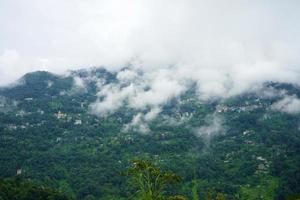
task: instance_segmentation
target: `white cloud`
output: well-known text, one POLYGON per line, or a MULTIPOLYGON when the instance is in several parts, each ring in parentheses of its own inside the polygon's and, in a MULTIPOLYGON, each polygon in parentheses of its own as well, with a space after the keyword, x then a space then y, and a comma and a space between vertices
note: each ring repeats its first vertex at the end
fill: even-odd
POLYGON ((269 0, 259 0, 247 1, 235 0, 228 2, 214 0, 210 1, 198 0, 185 1, 175 0, 132 0, 128 1, 118 0, 91 0, 87 1, 49 0, 40 1, 34 0, 2 0, 0 4, 0 23, 1 27, 0 38, 0 85, 16 79, 25 72, 36 70, 48 70, 61 73, 69 69, 75 69, 92 66, 105 66, 110 70, 116 70, 128 65, 132 67, 117 74, 117 79, 128 86, 114 85, 104 86, 100 93, 99 101, 92 105, 93 111, 105 115, 119 108, 126 100, 131 108, 142 109, 146 107, 159 107, 186 90, 191 81, 197 82, 200 98, 205 99, 216 97, 226 97, 257 89, 264 81, 281 81, 299 84, 300 66, 299 54, 300 50, 300 32, 299 13, 300 1, 295 0, 287 1, 274 0, 271 4, 269 0))
POLYGON ((73 85, 71 89, 68 93, 70 94, 68 95, 72 95, 78 93, 86 93, 87 91, 87 86, 85 81, 86 81, 85 79, 78 76, 73 76, 73 85))
POLYGON ((151 131, 148 124, 149 124, 149 122, 153 121, 161 111, 161 109, 157 107, 152 109, 149 112, 145 113, 139 113, 135 115, 130 123, 125 125, 124 127, 124 131, 128 132, 129 131, 134 131, 143 134, 147 134, 151 132, 151 131))
MULTIPOLYGON (((0 55, 0 66, 7 66, 4 68, 5 67, 0 67, 0 69, 1 79, 0 84, 6 84, 10 83, 11 79, 15 79, 17 78, 13 75, 19 70, 16 70, 17 64, 19 60, 19 55, 17 51, 15 50, 11 50, 5 49, 2 55, 0 55)), ((21 74, 17 74, 20 76, 21 76, 21 74)))
POLYGON ((74 77, 74 81, 75 87, 81 88, 85 88, 86 86, 83 79, 79 77, 75 76, 77 77, 74 77))
POLYGON ((146 113, 145 117, 145 121, 151 121, 156 118, 159 113, 161 112, 161 108, 156 107, 156 108, 151 109, 148 113, 146 113))
POLYGON ((134 81, 134 80, 138 78, 138 73, 132 70, 126 69, 127 70, 120 71, 117 75, 117 79, 122 82, 134 81))
MULTIPOLYGON (((99 100, 91 105, 93 113, 97 113, 101 116, 106 116, 109 112, 110 114, 115 111, 120 107, 125 104, 131 108, 139 110, 144 110, 148 107, 152 108, 153 114, 159 111, 159 107, 163 106, 171 99, 176 97, 182 93, 186 88, 185 84, 180 84, 180 80, 176 80, 172 73, 169 73, 169 71, 164 69, 160 70, 156 70, 152 72, 144 73, 138 76, 134 69, 129 70, 121 71, 117 74, 117 78, 121 81, 118 83, 113 83, 105 85, 99 88, 100 92, 98 94, 99 100)), ((148 117, 151 118, 152 113, 148 113, 148 117)))
POLYGON ((166 102, 172 98, 177 96, 185 90, 185 86, 180 84, 180 80, 177 80, 169 70, 159 70, 154 73, 147 73, 143 76, 140 78, 148 80, 145 86, 149 87, 146 91, 144 88, 139 90, 135 95, 130 98, 129 102, 132 107, 138 108, 142 108, 146 106, 157 106, 165 104, 166 102))
POLYGON ((150 131, 150 129, 147 122, 144 121, 144 115, 142 113, 138 113, 138 114, 134 116, 131 122, 131 123, 128 124, 124 126, 124 131, 126 132, 130 131, 134 131, 143 134, 148 134, 150 131))
POLYGON ((215 113, 211 115, 208 115, 207 118, 207 125, 202 126, 199 128, 195 130, 196 134, 200 136, 202 136, 206 138, 209 138, 215 135, 225 133, 225 130, 223 126, 223 121, 220 116, 219 116, 215 113))
POLYGON ((271 109, 273 109, 273 110, 287 113, 292 114, 296 114, 300 113, 300 99, 299 99, 295 96, 285 96, 284 98, 278 101, 273 104, 272 103, 271 109))
POLYGON ((97 101, 90 105, 90 111, 95 114, 104 117, 112 113, 122 106, 124 102, 130 95, 134 93, 134 89, 132 85, 130 85, 124 88, 120 88, 120 87, 121 86, 112 84, 113 85, 105 85, 98 95, 104 99, 101 101, 97 101))

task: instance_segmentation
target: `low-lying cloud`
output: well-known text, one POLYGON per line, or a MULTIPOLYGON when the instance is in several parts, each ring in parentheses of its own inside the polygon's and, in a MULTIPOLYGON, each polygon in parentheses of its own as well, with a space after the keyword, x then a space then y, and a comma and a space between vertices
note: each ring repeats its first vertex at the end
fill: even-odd
POLYGON ((186 88, 183 81, 174 76, 169 70, 161 69, 163 70, 156 70, 152 72, 144 73, 139 75, 133 70, 126 69, 125 71, 120 71, 117 75, 118 82, 104 85, 99 88, 100 92, 98 94, 99 100, 91 105, 92 112, 101 116, 106 116, 112 113, 125 104, 129 107, 135 109, 140 110, 144 110, 148 108, 153 108, 157 109, 165 104, 170 100, 180 95, 186 88), (181 80, 182 82, 180 85, 181 80))
POLYGON ((278 101, 273 104, 272 103, 271 109, 273 110, 282 112, 292 114, 296 114, 300 113, 300 99, 299 99, 294 95, 292 96, 286 96, 282 99, 278 101))
MULTIPOLYGON (((199 99, 224 98, 260 88, 261 84, 267 81, 276 81, 300 84, 299 78, 300 72, 300 33, 299 12, 300 2, 295 0, 287 1, 275 0, 271 2, 266 0, 243 1, 235 0, 231 2, 195 0, 188 1, 172 0, 161 1, 157 0, 135 0, 131 1, 113 0, 99 0, 81 1, 53 0, 39 1, 5 0, 0 2, 0 23, 1 27, 0 38, 0 84, 9 83, 28 71, 45 70, 61 73, 69 69, 75 69, 94 66, 104 66, 113 72, 128 66, 128 70, 118 71, 117 78, 119 82, 105 85, 99 83, 98 101, 91 105, 93 112, 101 116, 109 115, 125 104, 132 108, 141 110, 159 108, 171 99, 178 96, 187 90, 191 84, 196 84, 199 99)), ((77 86, 81 84, 79 78, 77 86)))
POLYGON ((154 108, 145 114, 143 113, 139 113, 135 115, 130 123, 125 125, 124 130, 126 132, 130 131, 134 131, 139 133, 146 134, 150 133, 151 131, 149 127, 149 123, 154 120, 161 111, 161 109, 159 108, 154 108))
POLYGON ((215 113, 212 114, 207 116, 206 117, 207 124, 200 127, 196 129, 195 130, 196 135, 198 135, 208 139, 216 135, 223 134, 224 134, 226 130, 225 129, 223 125, 223 121, 221 117, 215 113))

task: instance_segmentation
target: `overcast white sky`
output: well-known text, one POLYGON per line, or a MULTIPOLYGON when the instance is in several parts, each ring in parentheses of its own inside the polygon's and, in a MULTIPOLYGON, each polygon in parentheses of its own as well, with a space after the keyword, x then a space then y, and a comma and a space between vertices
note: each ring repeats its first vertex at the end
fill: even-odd
POLYGON ((300 69, 300 0, 233 0, 229 1, 215 0, 77 0, 0 0, 0 85, 5 84, 17 79, 26 72, 37 70, 48 70, 60 73, 68 69, 104 65, 111 69, 118 69, 129 63, 133 63, 136 68, 141 68, 145 71, 155 71, 159 72, 172 66, 179 80, 189 78, 199 81, 200 90, 211 90, 216 94, 224 92, 228 85, 233 85, 234 92, 247 89, 250 84, 271 80, 298 82, 300 69))

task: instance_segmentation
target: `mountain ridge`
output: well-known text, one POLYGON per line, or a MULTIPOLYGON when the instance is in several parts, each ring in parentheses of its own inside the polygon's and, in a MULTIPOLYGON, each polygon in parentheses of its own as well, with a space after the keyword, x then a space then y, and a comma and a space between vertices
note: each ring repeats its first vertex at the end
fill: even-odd
MULTIPOLYGON (((15 87, 1 89, 0 94, 7 103, 2 103, 0 115, 1 151, 0 160, 1 164, 0 177, 5 178, 14 176, 18 168, 22 168, 24 179, 32 179, 57 189, 65 191, 79 200, 91 195, 97 199, 126 198, 129 192, 124 179, 120 174, 127 168, 131 160, 138 158, 151 160, 163 168, 176 172, 183 177, 184 181, 178 188, 183 194, 189 195, 188 188, 193 180, 199 183, 199 193, 201 197, 210 188, 226 194, 228 199, 251 199, 260 198, 255 194, 263 195, 265 199, 283 199, 287 196, 300 192, 299 184, 299 152, 300 138, 299 129, 300 117, 299 113, 290 113, 275 104, 287 98, 291 98, 290 105, 299 97, 300 91, 298 87, 284 83, 266 83, 262 90, 220 100, 204 101, 199 99, 195 90, 191 89, 177 97, 171 99, 158 110, 148 107, 137 109, 129 107, 124 104, 108 115, 94 115, 91 105, 104 99, 98 94, 105 85, 117 82, 117 75, 102 69, 72 71, 69 76, 58 76, 43 72, 31 73, 24 76, 25 82, 15 87)), ((123 84, 119 87, 129 87, 123 84)))

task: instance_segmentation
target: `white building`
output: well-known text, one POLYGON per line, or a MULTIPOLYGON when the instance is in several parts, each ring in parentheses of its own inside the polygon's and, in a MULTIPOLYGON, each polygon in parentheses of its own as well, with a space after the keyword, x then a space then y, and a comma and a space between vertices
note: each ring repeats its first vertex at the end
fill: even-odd
POLYGON ((76 119, 74 123, 74 125, 81 125, 82 124, 82 120, 80 119, 76 119))

